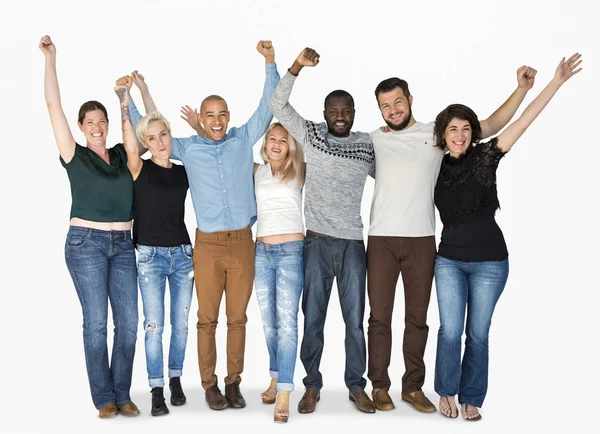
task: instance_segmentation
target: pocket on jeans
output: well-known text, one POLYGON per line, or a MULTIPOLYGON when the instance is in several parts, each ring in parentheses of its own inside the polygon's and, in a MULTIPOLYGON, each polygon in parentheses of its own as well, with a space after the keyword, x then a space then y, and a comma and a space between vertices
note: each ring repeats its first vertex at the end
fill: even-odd
POLYGON ((183 245, 183 251, 186 257, 191 260, 193 259, 193 249, 191 245, 189 244, 185 244, 187 245, 183 245))
POLYGON ((88 238, 84 235, 78 234, 74 234, 72 235, 68 235, 67 238, 66 242, 68 247, 79 247, 84 245, 88 238))
POLYGON ((155 254, 154 250, 152 247, 140 246, 138 244, 138 264, 146 264, 150 263, 153 259, 155 254))

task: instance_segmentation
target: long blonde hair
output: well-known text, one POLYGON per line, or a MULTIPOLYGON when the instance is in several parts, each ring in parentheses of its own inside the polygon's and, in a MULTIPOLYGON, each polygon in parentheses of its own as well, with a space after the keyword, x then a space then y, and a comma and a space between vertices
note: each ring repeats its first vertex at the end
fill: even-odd
POLYGON ((288 153, 280 168, 276 174, 282 181, 293 180, 295 179, 300 188, 304 187, 305 175, 304 154, 302 148, 298 145, 293 137, 282 124, 278 122, 275 122, 270 125, 265 134, 263 143, 260 154, 265 164, 268 163, 267 145, 269 136, 272 130, 276 127, 282 127, 288 134, 288 153))

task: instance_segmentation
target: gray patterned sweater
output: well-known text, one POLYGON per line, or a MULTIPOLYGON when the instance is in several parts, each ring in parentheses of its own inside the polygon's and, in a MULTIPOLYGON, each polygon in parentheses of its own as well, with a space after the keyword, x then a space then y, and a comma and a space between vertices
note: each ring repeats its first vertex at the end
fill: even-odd
POLYGON ((289 99, 296 77, 288 72, 280 81, 270 101, 270 107, 277 120, 288 130, 304 150, 307 165, 306 174, 304 211, 307 229, 334 237, 345 239, 363 239, 363 226, 360 213, 363 191, 367 176, 374 176, 375 164, 373 145, 369 134, 360 132, 351 132, 348 137, 340 138, 329 134, 326 122, 317 123, 303 119, 289 103, 289 99))

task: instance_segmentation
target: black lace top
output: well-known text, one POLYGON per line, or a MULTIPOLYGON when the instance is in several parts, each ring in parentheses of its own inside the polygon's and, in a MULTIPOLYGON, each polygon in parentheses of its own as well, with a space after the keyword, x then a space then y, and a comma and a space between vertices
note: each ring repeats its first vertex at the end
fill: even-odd
POLYGON ((496 184, 496 171, 500 160, 505 154, 497 146, 497 137, 487 142, 469 146, 466 152, 456 159, 447 154, 444 157, 435 189, 434 199, 444 225, 438 254, 455 260, 472 262, 500 260, 506 259, 508 255, 503 235, 494 218, 495 212, 499 207, 496 184))

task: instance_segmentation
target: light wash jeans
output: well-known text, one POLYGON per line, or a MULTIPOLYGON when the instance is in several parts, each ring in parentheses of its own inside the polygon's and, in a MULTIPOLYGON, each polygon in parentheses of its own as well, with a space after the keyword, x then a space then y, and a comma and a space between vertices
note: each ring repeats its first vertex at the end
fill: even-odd
POLYGON ((297 355, 298 337, 298 315, 300 299, 304 280, 303 259, 304 241, 295 241, 278 244, 267 244, 257 241, 255 259, 255 282, 256 294, 259 304, 270 361, 270 377, 277 379, 277 391, 293 391, 295 386, 293 380, 297 355))
POLYGON ((97 410, 109 404, 123 404, 131 400, 130 391, 138 322, 138 306, 135 258, 135 252, 130 231, 106 231, 81 227, 71 226, 68 232, 65 247, 66 262, 82 307, 83 317, 83 338, 87 371, 93 402, 97 410), (108 301, 111 305, 114 330, 112 353, 109 365, 107 341, 108 301))
POLYGON ((454 261, 438 255, 435 264, 435 278, 440 320, 436 359, 435 382, 435 390, 440 397, 458 395, 459 403, 481 407, 487 392, 488 378, 488 339, 493 311, 507 281, 509 269, 508 258, 502 261, 470 262, 454 261), (461 340, 465 327, 466 315, 466 332, 465 351, 461 362, 461 340))
POLYGON ((137 245, 138 253, 138 276, 143 305, 144 319, 146 361, 150 388, 164 387, 162 337, 164 329, 164 316, 165 308, 164 303, 166 282, 168 278, 170 293, 170 317, 171 333, 169 353, 168 372, 169 378, 182 376, 188 333, 188 319, 193 291, 193 277, 192 246, 188 244, 172 247, 158 247, 137 245))

